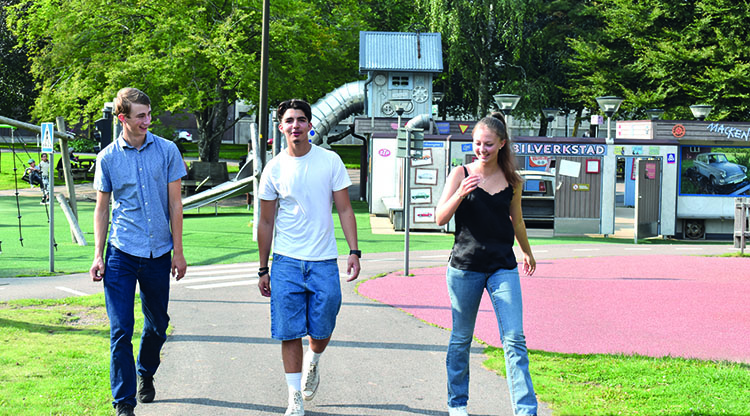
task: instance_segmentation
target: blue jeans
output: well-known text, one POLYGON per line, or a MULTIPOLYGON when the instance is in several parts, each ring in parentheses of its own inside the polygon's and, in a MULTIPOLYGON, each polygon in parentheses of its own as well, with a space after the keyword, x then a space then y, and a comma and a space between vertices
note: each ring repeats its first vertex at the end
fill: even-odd
POLYGON ((504 351, 508 385, 515 415, 535 415, 537 411, 537 403, 528 367, 529 363, 523 328, 522 299, 518 269, 508 270, 500 269, 491 274, 460 270, 447 266, 447 284, 452 306, 452 317, 453 327, 450 338, 446 361, 448 388, 448 407, 466 406, 468 401, 470 348, 480 302, 485 288, 489 294, 495 311, 504 351))
POLYGON ((136 406, 136 393, 137 387, 136 372, 143 376, 153 376, 160 363, 160 350, 166 340, 166 331, 170 320, 167 312, 169 293, 171 262, 170 252, 158 258, 143 258, 130 255, 108 244, 105 262, 104 289, 107 312, 110 322, 110 344, 111 352, 110 381, 114 404, 123 402, 136 406), (134 330, 134 302, 136 281, 139 285, 144 321, 136 370, 133 353, 132 338, 134 330))
POLYGON ((336 259, 317 261, 300 260, 274 253, 270 273, 271 295, 271 330, 273 339, 284 341, 299 339, 307 335, 314 339, 325 339, 331 337, 336 323, 336 318, 341 306, 342 300, 339 271, 336 259))

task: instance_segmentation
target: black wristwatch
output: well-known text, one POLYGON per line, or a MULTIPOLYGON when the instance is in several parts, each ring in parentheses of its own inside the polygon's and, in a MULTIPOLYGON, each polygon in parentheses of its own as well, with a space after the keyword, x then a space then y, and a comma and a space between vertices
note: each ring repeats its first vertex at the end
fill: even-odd
POLYGON ((353 255, 351 254, 358 256, 356 257, 361 258, 362 254, 363 253, 359 250, 350 250, 350 253, 348 254, 353 255))

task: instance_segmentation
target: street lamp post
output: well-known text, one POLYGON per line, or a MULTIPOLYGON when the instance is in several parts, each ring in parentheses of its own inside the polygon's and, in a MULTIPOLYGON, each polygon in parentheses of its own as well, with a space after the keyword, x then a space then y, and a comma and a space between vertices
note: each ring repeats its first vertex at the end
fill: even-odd
MULTIPOLYGON (((404 223, 404 274, 406 277, 409 273, 409 240, 410 218, 410 183, 411 151, 410 134, 409 129, 405 129, 406 137, 406 154, 404 158, 404 164, 405 168, 404 177, 404 193, 403 197, 404 203, 404 209, 403 213, 404 223)), ((402 129, 401 118, 407 106, 411 101, 407 99, 390 99, 389 102, 398 116, 397 143, 399 133, 402 129)))
POLYGON ((621 104, 624 100, 622 98, 614 96, 605 96, 596 98, 596 100, 601 109, 607 116, 608 120, 607 125, 607 133, 606 144, 613 144, 613 140, 611 136, 611 119, 618 110, 621 104))
POLYGON ((690 107, 691 111, 696 119, 700 121, 704 121, 712 109, 712 105, 691 105, 690 107))
POLYGON ((521 98, 519 95, 511 94, 494 94, 493 98, 497 105, 500 111, 505 115, 506 120, 506 126, 509 138, 511 137, 510 130, 510 125, 508 121, 508 117, 511 113, 516 107, 521 98))
POLYGON ((443 100, 444 96, 444 93, 440 92, 433 92, 432 95, 432 101, 435 105, 436 111, 435 118, 439 117, 439 103, 443 100))
POLYGON ((556 116, 559 111, 559 109, 555 108, 546 108, 542 110, 547 122, 547 137, 553 137, 551 126, 551 124, 554 120, 556 116))
MULTIPOLYGON (((616 157, 614 153, 613 142, 611 135, 611 119, 618 110, 623 100, 622 98, 613 96, 606 96, 596 98, 597 103, 607 116, 607 124, 606 153, 603 158, 602 181, 602 207, 615 207, 616 180, 616 157)), ((614 233, 615 220, 614 209, 602 210, 600 217, 600 233, 606 236, 614 233)))

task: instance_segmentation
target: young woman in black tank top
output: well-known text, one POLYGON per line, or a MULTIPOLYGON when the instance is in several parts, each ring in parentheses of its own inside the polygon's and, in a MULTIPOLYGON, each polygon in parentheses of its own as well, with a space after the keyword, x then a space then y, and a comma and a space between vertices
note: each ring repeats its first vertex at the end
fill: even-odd
POLYGON ((455 168, 449 176, 436 210, 436 222, 443 226, 455 215, 455 239, 446 277, 452 308, 453 325, 446 361, 448 380, 448 406, 450 416, 467 416, 469 376, 469 353, 477 314, 483 291, 487 291, 493 302, 505 355, 508 386, 515 415, 536 415, 537 403, 528 367, 528 357, 523 329, 521 289, 517 261, 512 247, 516 239, 523 253, 523 270, 526 275, 533 275, 536 265, 529 243, 521 209, 522 180, 515 170, 514 156, 511 150, 504 118, 500 112, 479 120, 472 132, 474 154, 478 159, 468 165, 455 168))

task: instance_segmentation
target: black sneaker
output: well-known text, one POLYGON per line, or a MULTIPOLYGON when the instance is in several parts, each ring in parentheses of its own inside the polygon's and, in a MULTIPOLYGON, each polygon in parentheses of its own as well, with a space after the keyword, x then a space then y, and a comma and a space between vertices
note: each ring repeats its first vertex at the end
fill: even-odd
POLYGON ((131 405, 126 403, 117 403, 115 406, 117 416, 135 416, 134 409, 135 408, 131 405))
POLYGON ((149 403, 153 401, 155 396, 155 390, 152 376, 138 376, 139 383, 138 394, 138 401, 142 403, 149 403))

